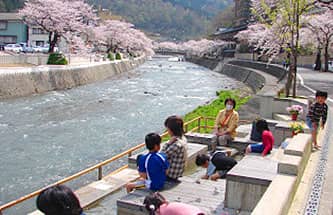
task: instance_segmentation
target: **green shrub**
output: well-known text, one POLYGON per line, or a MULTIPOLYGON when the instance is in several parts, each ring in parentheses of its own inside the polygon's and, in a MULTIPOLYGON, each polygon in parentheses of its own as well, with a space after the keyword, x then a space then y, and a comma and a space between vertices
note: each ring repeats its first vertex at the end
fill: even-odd
POLYGON ((63 54, 57 53, 51 53, 49 56, 47 63, 49 65, 67 65, 68 63, 68 62, 65 57, 66 56, 61 55, 63 54))
POLYGON ((116 60, 121 60, 121 56, 120 53, 116 53, 116 60))
POLYGON ((109 52, 107 56, 107 57, 110 61, 114 61, 115 60, 114 53, 110 52, 109 52))

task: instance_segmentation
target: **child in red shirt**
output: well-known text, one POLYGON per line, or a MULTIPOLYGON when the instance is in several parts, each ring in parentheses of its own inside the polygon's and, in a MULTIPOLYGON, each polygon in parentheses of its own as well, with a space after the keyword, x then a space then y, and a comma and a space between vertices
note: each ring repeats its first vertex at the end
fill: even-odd
POLYGON ((263 157, 271 151, 273 147, 274 143, 274 139, 273 135, 270 130, 269 131, 268 125, 266 120, 260 119, 262 120, 258 120, 256 124, 256 128, 259 133, 261 133, 262 139, 262 143, 252 144, 248 145, 248 146, 246 149, 246 154, 253 152, 254 153, 261 153, 263 157))

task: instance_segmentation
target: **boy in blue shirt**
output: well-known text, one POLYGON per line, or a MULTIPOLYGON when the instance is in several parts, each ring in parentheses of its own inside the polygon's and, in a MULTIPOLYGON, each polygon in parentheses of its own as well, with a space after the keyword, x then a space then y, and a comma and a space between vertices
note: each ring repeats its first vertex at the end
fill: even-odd
POLYGON ((126 185, 127 192, 131 192, 134 188, 147 188, 154 191, 161 190, 163 187, 166 180, 166 172, 169 167, 169 163, 168 162, 165 154, 159 152, 161 142, 161 138, 158 134, 154 133, 149 133, 145 138, 146 147, 150 152, 142 156, 138 157, 138 168, 140 179, 134 183, 130 183, 126 185))

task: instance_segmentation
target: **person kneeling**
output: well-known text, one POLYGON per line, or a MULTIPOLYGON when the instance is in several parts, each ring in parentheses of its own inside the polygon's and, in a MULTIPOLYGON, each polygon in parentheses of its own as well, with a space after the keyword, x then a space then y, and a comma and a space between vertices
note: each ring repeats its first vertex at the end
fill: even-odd
POLYGON ((147 148, 150 152, 148 154, 142 155, 138 158, 138 168, 139 174, 141 178, 137 181, 133 183, 127 183, 126 188, 127 192, 131 192, 133 189, 140 188, 147 188, 154 191, 161 190, 163 187, 166 180, 166 172, 169 167, 169 164, 166 157, 165 153, 159 153, 161 141, 161 137, 155 133, 151 133, 145 136, 145 143, 147 148))
POLYGON ((199 154, 196 158, 196 165, 204 168, 208 168, 206 174, 201 178, 203 179, 207 179, 216 180, 220 178, 225 178, 228 171, 232 169, 237 163, 237 161, 230 157, 227 157, 224 152, 220 152, 216 151, 211 157, 211 159, 208 155, 204 154, 199 154))

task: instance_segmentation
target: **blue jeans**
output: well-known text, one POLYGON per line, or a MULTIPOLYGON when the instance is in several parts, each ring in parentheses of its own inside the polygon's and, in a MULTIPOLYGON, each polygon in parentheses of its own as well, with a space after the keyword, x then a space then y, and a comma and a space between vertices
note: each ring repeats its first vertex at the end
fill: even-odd
POLYGON ((262 153, 264 151, 264 147, 263 143, 259 143, 255 144, 250 144, 251 152, 256 153, 262 153))
POLYGON ((309 128, 311 132, 314 130, 311 119, 308 117, 306 117, 306 124, 309 128))

